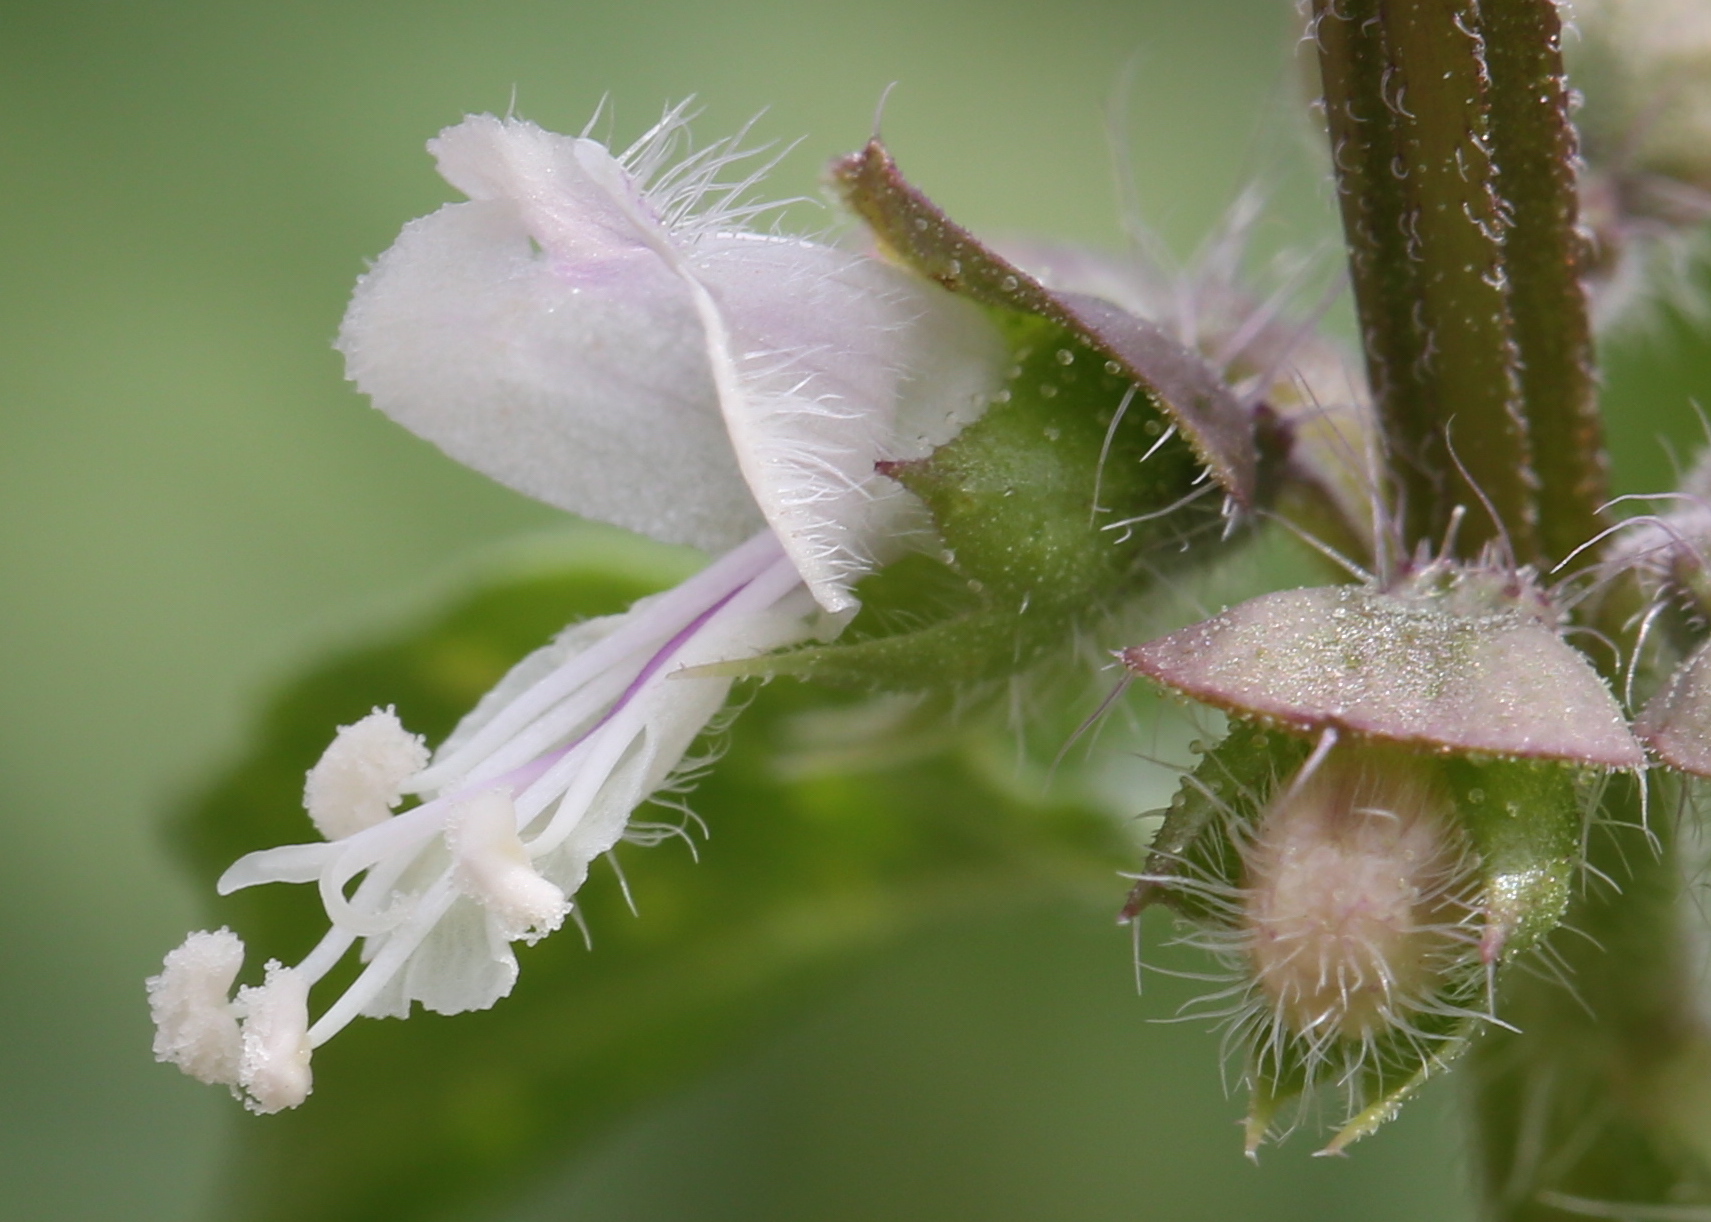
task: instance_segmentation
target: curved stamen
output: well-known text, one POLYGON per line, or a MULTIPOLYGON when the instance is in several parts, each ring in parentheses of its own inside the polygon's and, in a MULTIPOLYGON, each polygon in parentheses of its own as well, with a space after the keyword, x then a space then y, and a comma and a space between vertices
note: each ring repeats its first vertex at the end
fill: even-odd
MULTIPOLYGON (((378 939, 372 958, 358 978, 309 1030, 310 1042, 319 1046, 366 1009, 420 948, 461 894, 450 863, 412 898, 400 897, 383 910, 399 879, 435 846, 452 808, 472 796, 501 787, 514 792, 518 831, 527 830, 550 808, 552 819, 526 846, 531 859, 543 859, 578 834, 592 857, 618 837, 635 801, 614 803, 615 827, 589 827, 587 817, 625 759, 657 727, 676 697, 665 688, 684 667, 730 656, 742 630, 760 621, 803 583, 794 566, 774 541, 770 561, 755 575, 749 562, 769 549, 749 547, 743 565, 724 565, 725 590, 709 600, 706 582, 699 598, 672 600, 682 611, 706 603, 652 652, 599 717, 568 742, 490 781, 477 781, 495 759, 510 756, 509 743, 501 744, 472 770, 461 787, 348 839, 320 874, 323 903, 335 927, 299 968, 311 980, 319 980, 360 936, 378 939), (343 888, 365 869, 369 874, 348 898, 343 888)), ((516 702, 540 709, 543 688, 560 697, 532 723, 503 710, 496 716, 531 738, 559 737, 567 724, 588 721, 584 711, 561 717, 564 707, 590 689, 610 689, 610 675, 590 675, 580 689, 567 691, 564 671, 586 672, 579 655, 521 695, 516 702)), ((628 673, 627 658, 617 673, 628 673)))

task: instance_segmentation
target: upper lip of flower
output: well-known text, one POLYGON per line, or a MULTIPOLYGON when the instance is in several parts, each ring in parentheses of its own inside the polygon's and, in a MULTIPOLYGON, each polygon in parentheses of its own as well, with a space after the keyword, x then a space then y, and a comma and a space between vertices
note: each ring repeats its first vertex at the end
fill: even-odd
POLYGON ((684 137, 681 106, 619 158, 592 140, 554 135, 522 120, 477 116, 444 131, 431 145, 447 178, 471 197, 411 224, 359 285, 339 340, 354 378, 382 410, 474 467, 542 500, 665 539, 721 551, 769 524, 817 599, 829 612, 853 609, 852 581, 872 566, 897 530, 906 494, 874 470, 878 461, 922 457, 986 407, 1008 362, 1001 338, 978 308, 919 278, 869 257, 802 240, 747 232, 740 227, 768 205, 745 202, 753 173, 726 184, 721 174, 751 155, 724 141, 667 168, 663 160, 684 137))

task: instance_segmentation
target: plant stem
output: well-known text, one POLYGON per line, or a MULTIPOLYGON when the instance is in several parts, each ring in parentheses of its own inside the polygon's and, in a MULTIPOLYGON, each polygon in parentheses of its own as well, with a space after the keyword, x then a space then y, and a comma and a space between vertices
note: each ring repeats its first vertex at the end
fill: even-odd
POLYGON ((1546 561, 1560 561, 1603 526, 1598 509, 1608 498, 1607 461, 1597 399, 1593 344, 1583 272, 1589 254, 1578 226, 1577 139, 1568 115, 1569 95, 1561 54, 1562 23, 1553 0, 1484 0, 1481 6, 1490 76, 1491 145, 1510 222, 1504 245, 1514 338, 1519 354, 1522 397, 1539 484, 1540 546, 1546 561))
MULTIPOLYGON (((1435 535, 1472 490, 1485 494, 1497 522, 1463 535, 1461 555, 1502 532, 1521 561, 1558 561, 1598 531, 1606 478, 1574 178, 1576 150, 1561 59, 1561 22, 1553 0, 1313 0, 1327 120, 1367 361, 1408 546, 1435 535)), ((1515 1222, 1594 1216, 1654 1220, 1711 1218, 1711 1034, 1694 936, 1705 916, 1692 911, 1685 860, 1694 857, 1682 791, 1655 775, 1613 777, 1588 844, 1589 879, 1568 920, 1585 938, 1557 935, 1550 946, 1562 980, 1511 972, 1499 1011, 1525 1034, 1493 1030, 1472 1059, 1486 1198, 1493 1217, 1515 1222), (1648 828, 1642 798, 1649 784, 1654 803, 1648 828)), ((1631 654, 1635 588, 1621 583, 1580 607, 1582 621, 1631 654)))
POLYGON ((1412 318, 1419 271, 1408 253, 1404 229, 1409 204, 1400 179, 1393 171, 1401 156, 1394 118, 1384 94, 1389 68, 1377 15, 1380 0, 1345 0, 1340 6, 1316 0, 1313 28, 1319 50, 1324 107, 1347 246, 1353 294, 1359 318, 1368 373, 1390 455, 1401 460, 1393 471, 1394 493, 1412 512, 1409 537, 1420 537, 1433 490, 1416 440, 1431 435, 1433 412, 1414 373, 1421 357, 1412 318))
POLYGON ((1471 514, 1457 550, 1471 556, 1489 539, 1506 536, 1520 561, 1537 558, 1537 506, 1507 293, 1503 241, 1507 219, 1489 149, 1490 83, 1474 0, 1314 0, 1328 123, 1368 367, 1403 510, 1405 544, 1441 535, 1456 506, 1488 501, 1492 514, 1471 514))

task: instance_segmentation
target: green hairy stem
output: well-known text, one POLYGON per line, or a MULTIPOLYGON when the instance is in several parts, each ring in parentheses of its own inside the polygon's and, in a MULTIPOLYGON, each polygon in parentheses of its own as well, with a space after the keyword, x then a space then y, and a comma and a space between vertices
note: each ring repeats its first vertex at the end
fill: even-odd
MULTIPOLYGON (((1559 563, 1601 528, 1606 476, 1575 188, 1576 147, 1562 65, 1560 15, 1550 0, 1429 3, 1410 0, 1317 0, 1312 14, 1358 317, 1385 441, 1404 546, 1435 537, 1461 504, 1470 510, 1457 550, 1465 556, 1501 531, 1520 562, 1559 563), (1491 514, 1469 500, 1477 491, 1491 514)), ((1587 872, 1550 953, 1552 969, 1508 974, 1497 1012, 1520 1030, 1488 1032, 1471 1058, 1477 1138, 1489 1216, 1511 1222, 1574 1218, 1695 1219, 1711 1217, 1711 1042, 1699 1011, 1699 982, 1683 908, 1694 845, 1683 829, 1691 812, 1676 781, 1614 777, 1586 835, 1587 872)), ((1587 624, 1631 651, 1633 601, 1621 594, 1604 599, 1587 624)))
POLYGON ((1519 377, 1538 487, 1540 543, 1544 557, 1559 562, 1602 526, 1598 508, 1608 498, 1608 478, 1602 420, 1598 410, 1592 334, 1582 275, 1589 257, 1579 229, 1576 178, 1577 139, 1569 117, 1569 93, 1561 59, 1562 20, 1552 0, 1506 0, 1482 6, 1490 84, 1491 143, 1511 221, 1504 242, 1513 335, 1520 360, 1519 377))
POLYGON ((1511 201, 1501 200, 1491 148, 1491 82, 1475 4, 1357 0, 1339 5, 1323 0, 1315 6, 1329 132, 1367 361, 1408 538, 1441 535, 1455 506, 1483 496, 1492 513, 1472 516, 1459 538, 1462 554, 1473 555, 1488 539, 1504 534, 1522 561, 1537 556, 1538 509, 1527 424, 1522 412, 1515 328, 1510 312, 1503 246, 1511 201))

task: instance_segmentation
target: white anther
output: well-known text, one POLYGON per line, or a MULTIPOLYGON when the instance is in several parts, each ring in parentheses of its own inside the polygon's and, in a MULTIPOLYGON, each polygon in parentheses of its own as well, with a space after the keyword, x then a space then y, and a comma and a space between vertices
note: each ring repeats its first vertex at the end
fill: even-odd
POLYGON ((340 839, 385 821, 401 800, 404 783, 426 767, 430 755, 422 737, 407 733, 391 707, 383 710, 377 709, 350 726, 341 727, 332 743, 306 777, 303 803, 316 828, 329 840, 340 839))
POLYGON ((157 1060, 177 1065, 184 1073, 210 1084, 234 1085, 238 1082, 240 1046, 239 1028, 229 1000, 229 992, 243 962, 244 948, 240 939, 228 929, 192 932, 181 946, 166 955, 162 972, 146 981, 151 1012, 156 1028, 153 1050, 157 1060))
POLYGON ((456 864, 455 876, 459 887, 488 911, 507 940, 523 939, 532 942, 560 927, 569 907, 563 891, 536 872, 517 833, 516 812, 509 794, 493 789, 456 805, 448 815, 445 836, 456 864))
POLYGON ((234 1005, 242 1017, 241 1052, 238 1083, 247 1094, 245 1105, 253 1112, 268 1114, 301 1104, 312 1089, 311 1056, 312 1048, 308 1038, 308 978, 297 969, 269 961, 263 986, 241 988, 234 1005))

